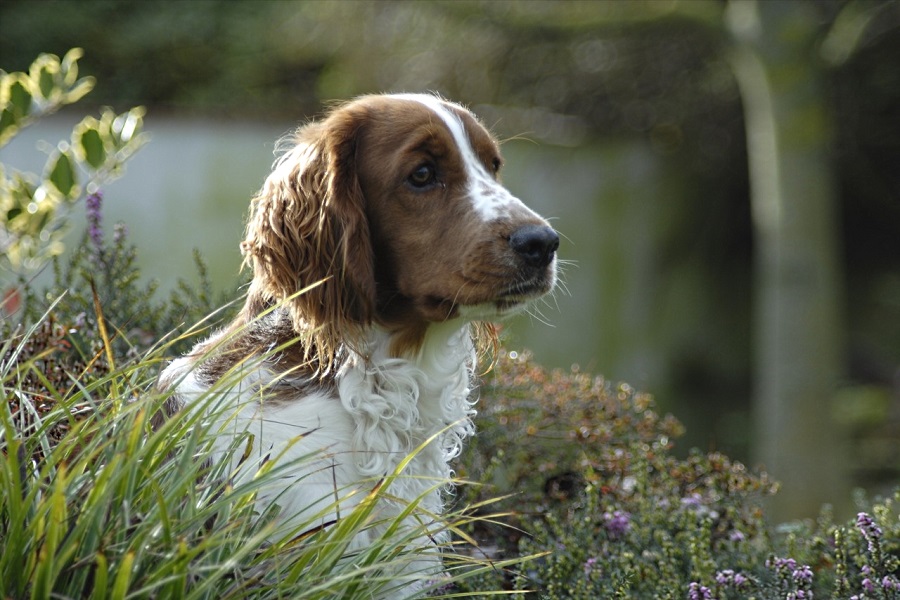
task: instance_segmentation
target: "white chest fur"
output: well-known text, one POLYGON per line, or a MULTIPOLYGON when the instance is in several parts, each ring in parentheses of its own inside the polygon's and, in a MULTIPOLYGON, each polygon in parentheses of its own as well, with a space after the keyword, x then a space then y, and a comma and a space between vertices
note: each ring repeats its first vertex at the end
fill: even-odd
MULTIPOLYGON (((393 474, 401 463, 414 454, 387 490, 378 517, 389 520, 415 501, 427 513, 441 513, 443 492, 452 473, 449 462, 459 454, 464 438, 473 433, 471 389, 474 352, 468 328, 457 323, 431 326, 416 358, 392 358, 387 355, 389 336, 383 331, 373 331, 365 352, 352 353, 336 373, 334 387, 318 389, 298 382, 296 394, 286 393, 296 375, 277 375, 266 359, 244 364, 236 375, 212 387, 202 384, 193 372, 197 359, 182 358, 173 362, 163 374, 187 408, 217 415, 212 427, 217 431, 212 460, 230 462, 235 482, 252 479, 263 464, 279 470, 276 484, 260 491, 256 501, 261 511, 277 503, 281 520, 292 536, 334 521, 351 509, 386 476, 393 474)), ((369 535, 377 535, 381 527, 375 527, 369 535)))

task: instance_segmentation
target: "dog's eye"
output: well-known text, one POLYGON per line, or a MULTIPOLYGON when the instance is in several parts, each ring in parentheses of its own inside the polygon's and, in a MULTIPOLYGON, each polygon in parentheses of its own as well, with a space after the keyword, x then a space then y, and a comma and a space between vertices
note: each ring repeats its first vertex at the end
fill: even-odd
POLYGON ((494 174, 497 174, 500 170, 502 166, 502 161, 499 157, 495 157, 492 161, 492 165, 491 163, 492 169, 494 174))
POLYGON ((434 167, 429 164, 423 164, 410 174, 408 178, 409 184, 416 188, 422 189, 430 186, 434 184, 436 180, 436 175, 434 167))

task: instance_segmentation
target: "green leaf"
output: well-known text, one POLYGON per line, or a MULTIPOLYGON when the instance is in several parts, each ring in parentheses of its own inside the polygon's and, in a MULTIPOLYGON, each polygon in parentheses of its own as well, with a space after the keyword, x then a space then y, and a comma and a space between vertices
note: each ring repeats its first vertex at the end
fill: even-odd
POLYGON ((108 575, 108 562, 102 552, 97 552, 95 556, 96 567, 94 572, 93 591, 91 597, 100 600, 104 599, 107 595, 108 575))
POLYGON ((27 116, 31 112, 32 96, 25 81, 21 78, 15 78, 9 85, 9 102, 15 116, 19 118, 27 116))
POLYGON ((32 95, 30 91, 30 80, 24 73, 13 73, 9 75, 4 74, 0 83, 0 103, 3 107, 0 117, 0 147, 10 140, 22 125, 22 121, 30 114, 32 107, 32 95))
POLYGON ((118 566, 118 570, 110 597, 116 600, 124 599, 127 594, 130 582, 135 555, 133 551, 129 551, 124 556, 121 562, 118 566))
POLYGON ((0 114, 0 146, 4 145, 7 140, 12 138, 18 130, 17 123, 18 120, 9 108, 4 108, 0 114))
POLYGON ((42 97, 46 99, 50 98, 56 85, 55 82, 55 71, 52 67, 51 69, 52 63, 41 67, 38 72, 38 78, 37 83, 38 89, 42 97))
POLYGON ((90 92, 93 88, 96 82, 94 77, 89 76, 79 79, 67 93, 65 99, 67 103, 74 103, 90 92))
POLYGON ((39 210, 34 216, 30 225, 31 225, 32 235, 38 236, 49 223, 53 214, 50 210, 44 209, 46 210, 39 210))
POLYGON ((73 162, 67 151, 61 151, 57 156, 49 173, 48 178, 53 185, 64 197, 69 198, 76 186, 76 174, 74 168, 73 162))
POLYGON ((64 56, 61 62, 61 68, 63 75, 65 84, 70 87, 76 83, 78 72, 78 68, 77 61, 83 56, 84 52, 81 48, 76 47, 69 50, 64 56))
POLYGON ((23 213, 23 209, 19 207, 13 207, 7 211, 6 220, 7 223, 11 222, 18 216, 23 213))
POLYGON ((111 125, 111 133, 116 144, 120 149, 139 139, 143 124, 143 117, 146 111, 142 106, 132 108, 132 109, 115 117, 111 125))
POLYGON ((98 169, 105 163, 106 157, 106 151, 102 137, 99 131, 96 128, 86 127, 83 130, 76 134, 78 146, 77 146, 86 163, 94 169, 98 169))

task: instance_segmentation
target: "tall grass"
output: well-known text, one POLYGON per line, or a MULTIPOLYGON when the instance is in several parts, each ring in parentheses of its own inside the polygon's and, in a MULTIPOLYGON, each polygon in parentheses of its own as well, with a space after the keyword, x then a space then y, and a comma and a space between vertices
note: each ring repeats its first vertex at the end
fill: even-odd
MULTIPOLYGON (((156 376, 175 339, 128 364, 109 367, 100 374, 67 373, 66 386, 48 376, 46 366, 51 349, 27 352, 40 324, 6 341, 0 351, 0 390, 6 400, 0 410, 0 598, 294 598, 298 599, 403 597, 416 588, 415 596, 452 597, 455 583, 521 562, 520 558, 494 563, 457 547, 471 542, 462 531, 478 519, 495 519, 483 505, 459 509, 437 520, 429 515, 413 528, 404 517, 420 509, 414 503, 393 522, 381 523, 377 507, 404 465, 383 480, 373 481, 367 496, 330 526, 320 527, 318 517, 284 531, 275 506, 266 511, 255 502, 256 496, 298 465, 272 458, 250 477, 234 477, 229 456, 216 462, 208 461, 218 421, 212 393, 208 411, 182 411, 155 428, 149 423, 166 399, 153 389, 156 376), (444 548, 421 544, 422 537, 449 530, 453 535, 444 548), (443 556, 444 572, 438 576, 431 570, 416 571, 416 565, 432 564, 435 552, 443 556), (370 545, 360 549, 353 541, 362 531, 379 531, 370 545)), ((228 452, 240 458, 254 441, 250 434, 234 439, 228 452)))

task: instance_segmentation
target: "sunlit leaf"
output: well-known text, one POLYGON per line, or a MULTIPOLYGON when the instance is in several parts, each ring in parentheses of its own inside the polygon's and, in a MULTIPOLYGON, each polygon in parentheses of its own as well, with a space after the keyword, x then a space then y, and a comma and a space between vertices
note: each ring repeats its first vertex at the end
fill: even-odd
POLYGON ((64 76, 64 83, 69 86, 72 86, 77 81, 78 69, 77 61, 82 57, 84 53, 83 49, 75 47, 69 50, 64 56, 61 62, 61 69, 64 76))
POLYGON ((26 116, 30 113, 32 104, 32 96, 24 77, 14 77, 9 85, 9 95, 8 99, 15 116, 19 118, 26 116))
POLYGON ((5 107, 0 114, 0 147, 13 137, 18 130, 16 124, 18 120, 15 117, 12 111, 5 107))
POLYGON ((9 222, 13 221, 17 217, 24 211, 21 207, 15 207, 8 210, 6 216, 6 221, 9 222))
POLYGON ((116 116, 111 125, 111 131, 118 147, 124 147, 133 141, 136 141, 142 128, 145 111, 144 107, 136 107, 120 115, 116 116))
POLYGON ((106 159, 106 151, 103 139, 100 133, 96 128, 90 127, 84 127, 80 132, 76 130, 76 149, 87 164, 95 169, 99 169, 104 163, 106 159))
POLYGON ((21 121, 29 115, 32 109, 32 95, 30 89, 30 79, 23 73, 3 74, 0 90, 0 100, 2 100, 3 109, 0 113, 0 146, 6 143, 19 129, 22 125, 21 121))
POLYGON ((71 195, 75 188, 76 182, 76 174, 74 168, 73 162, 68 152, 60 152, 53 161, 53 165, 49 171, 48 178, 53 185, 63 196, 67 198, 71 195))
POLYGON ((53 102, 54 98, 59 96, 61 92, 56 82, 56 76, 59 72, 59 59, 55 55, 49 54, 41 54, 31 65, 27 76, 31 83, 35 96, 48 102, 53 102))
POLYGON ((95 78, 91 77, 84 77, 78 81, 68 92, 66 95, 66 103, 72 103, 77 101, 90 92, 93 88, 96 82, 95 78))
MULTIPOLYGON (((123 164, 142 144, 145 138, 141 131, 144 108, 137 108, 118 116, 111 109, 104 109, 99 118, 87 117, 75 128, 70 139, 59 144, 58 150, 50 156, 41 175, 24 174, 23 178, 17 174, 7 181, 0 166, 0 220, 8 235, 2 237, 3 249, 2 264, 19 273, 37 268, 52 256, 63 251, 61 236, 67 227, 66 216, 62 208, 76 200, 87 183, 95 187, 116 178, 122 172, 123 164), (88 182, 80 182, 79 169, 89 177, 88 182)), ((6 72, 0 69, 0 148, 24 127, 35 120, 78 100, 93 89, 95 78, 79 76, 78 61, 84 53, 80 48, 75 48, 66 53, 62 60, 51 54, 41 54, 30 66, 28 72, 6 72)))
POLYGON ((49 223, 52 215, 49 210, 43 210, 35 215, 36 218, 32 220, 32 233, 37 236, 49 223))
POLYGON ((37 86, 41 96, 46 99, 50 99, 52 97, 54 89, 56 89, 55 78, 56 71, 51 63, 41 68, 38 72, 37 86))

